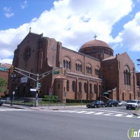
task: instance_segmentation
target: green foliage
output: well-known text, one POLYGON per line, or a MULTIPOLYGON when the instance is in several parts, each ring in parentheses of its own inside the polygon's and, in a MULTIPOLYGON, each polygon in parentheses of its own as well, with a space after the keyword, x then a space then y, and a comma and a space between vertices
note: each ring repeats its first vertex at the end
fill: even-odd
POLYGON ((6 80, 2 78, 0 78, 0 92, 4 92, 6 87, 6 80))
POLYGON ((48 95, 44 95, 43 99, 41 100, 43 101, 47 102, 46 101, 54 102, 58 102, 59 98, 58 100, 58 96, 54 95, 50 96, 48 95))

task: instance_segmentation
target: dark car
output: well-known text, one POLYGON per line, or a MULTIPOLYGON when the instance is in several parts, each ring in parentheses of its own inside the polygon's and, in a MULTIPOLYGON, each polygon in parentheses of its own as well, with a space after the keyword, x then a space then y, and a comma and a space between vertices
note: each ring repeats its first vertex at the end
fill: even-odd
POLYGON ((95 100, 97 101, 93 101, 93 102, 86 105, 88 109, 89 108, 94 108, 101 107, 105 107, 105 103, 104 102, 100 100, 95 100))
POLYGON ((120 103, 116 100, 108 100, 106 104, 106 106, 113 107, 114 106, 118 106, 118 103, 120 103))
POLYGON ((3 103, 0 99, 0 105, 1 107, 3 103))

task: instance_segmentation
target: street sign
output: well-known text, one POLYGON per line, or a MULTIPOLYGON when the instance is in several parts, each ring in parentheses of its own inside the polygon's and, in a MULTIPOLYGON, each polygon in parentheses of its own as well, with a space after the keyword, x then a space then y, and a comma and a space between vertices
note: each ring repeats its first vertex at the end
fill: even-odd
POLYGON ((49 90, 49 94, 51 97, 53 90, 53 88, 50 88, 49 90))
POLYGON ((41 87, 41 83, 38 83, 38 87, 40 88, 41 87))
POLYGON ((27 83, 28 79, 27 77, 21 77, 20 82, 21 83, 27 83))
POLYGON ((61 72, 57 71, 54 71, 54 74, 59 74, 61 72))
POLYGON ((36 91, 36 89, 31 88, 30 91, 36 91))

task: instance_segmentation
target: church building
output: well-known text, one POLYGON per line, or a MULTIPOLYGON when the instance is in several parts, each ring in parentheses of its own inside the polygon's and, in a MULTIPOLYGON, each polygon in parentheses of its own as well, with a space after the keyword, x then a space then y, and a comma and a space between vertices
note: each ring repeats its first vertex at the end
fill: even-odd
MULTIPOLYGON (((57 95, 62 102, 66 102, 67 99, 74 100, 94 100, 105 97, 111 99, 123 100, 136 99, 138 98, 137 84, 136 79, 135 66, 128 54, 125 52, 121 54, 114 55, 114 51, 106 42, 96 39, 83 43, 78 52, 67 48, 63 46, 63 42, 56 41, 54 38, 44 37, 43 34, 35 34, 30 31, 27 35, 17 47, 14 53, 13 65, 18 68, 22 69, 31 73, 38 74, 40 75, 40 81, 41 85, 40 90, 39 97, 43 97, 43 95, 49 95, 50 91, 53 95, 57 95)), ((15 86, 16 92, 15 96, 22 97, 29 97, 33 96, 30 91, 31 88, 36 88, 36 82, 29 78, 27 80, 25 83, 21 82, 22 75, 17 73, 15 80, 15 86)), ((34 74, 30 77, 34 78, 34 74)))

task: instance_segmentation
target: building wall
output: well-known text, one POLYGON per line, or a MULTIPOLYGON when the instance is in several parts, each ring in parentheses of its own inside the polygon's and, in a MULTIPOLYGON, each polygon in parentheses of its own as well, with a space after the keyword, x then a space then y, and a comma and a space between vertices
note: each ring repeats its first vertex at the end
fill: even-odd
MULTIPOLYGON (((46 77, 39 81, 42 85, 39 96, 41 96, 49 94, 49 89, 53 87, 53 94, 58 95, 61 100, 68 99, 80 100, 78 99, 87 100, 95 100, 103 96, 104 91, 111 90, 110 98, 115 99, 121 100, 122 99, 127 100, 131 98, 135 98, 136 94, 136 78, 135 73, 131 74, 131 85, 124 85, 124 77, 123 73, 126 63, 129 67, 129 71, 134 71, 134 65, 132 61, 126 53, 119 55, 115 56, 111 56, 107 61, 107 59, 102 61, 96 58, 94 58, 86 54, 79 52, 73 51, 62 46, 62 43, 57 41, 53 38, 43 37, 43 35, 38 35, 33 33, 29 33, 19 45, 15 51, 13 63, 16 67, 37 74, 42 74, 52 70, 54 71, 58 70, 59 74, 50 73, 48 76, 44 75, 46 77), (25 51, 29 46, 31 48, 30 55, 29 59, 25 61, 24 57, 25 51), (70 61, 70 67, 66 69, 64 64, 64 60, 70 61), (76 68, 77 63, 81 65, 82 70, 78 71, 76 68), (75 81, 75 91, 72 90, 72 82, 75 81), (87 73, 87 67, 91 67, 91 73, 87 73), (61 72, 61 67, 64 67, 65 69, 64 73, 61 72), (81 89, 79 89, 79 82, 81 82, 81 89), (69 85, 67 85, 67 81, 69 81, 69 85), (85 89, 85 82, 86 84, 86 92, 85 89), (91 89, 90 85, 92 87, 92 91, 91 89), (69 86, 69 89, 66 87, 69 86), (96 91, 95 89, 96 86, 96 91)), ((26 95, 31 96, 28 94, 30 87, 36 87, 36 82, 32 80, 28 80, 28 82, 24 84, 20 84, 20 78, 22 77, 19 73, 15 82, 15 86, 21 87, 19 90, 21 95, 26 95)), ((31 77, 36 78, 35 75, 31 77)), ((112 49, 109 50, 113 53, 112 49)), ((109 56, 103 56, 106 58, 109 56)), ((96 49, 100 52, 101 50, 96 49)), ((105 51, 109 51, 108 49, 105 51)))
POLYGON ((136 78, 135 67, 133 62, 130 58, 127 53, 124 53, 120 55, 117 55, 118 64, 119 74, 119 92, 120 90, 119 96, 120 94, 119 98, 122 99, 128 100, 133 99, 137 99, 137 95, 136 93, 137 89, 136 82, 136 78), (128 85, 124 83, 124 70, 125 70, 128 69, 130 74, 130 85, 128 85))

